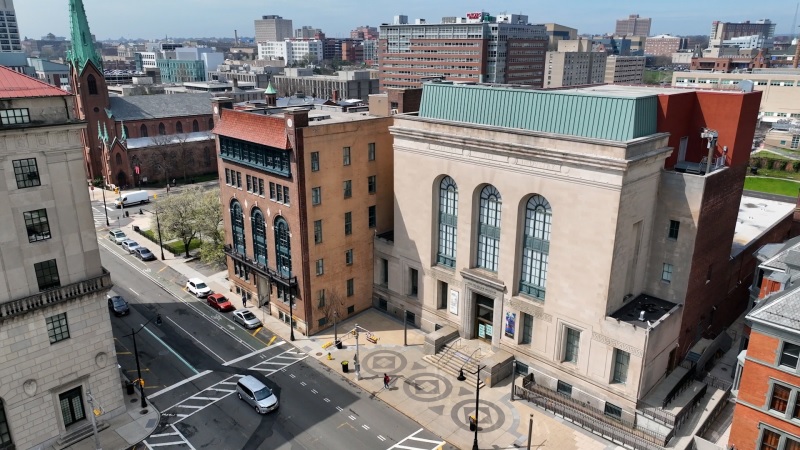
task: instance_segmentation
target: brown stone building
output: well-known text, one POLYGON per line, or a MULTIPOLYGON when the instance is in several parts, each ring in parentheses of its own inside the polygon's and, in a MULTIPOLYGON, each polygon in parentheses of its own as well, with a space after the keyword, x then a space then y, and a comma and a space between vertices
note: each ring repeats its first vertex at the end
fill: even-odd
MULTIPOLYGON (((222 203, 231 291, 247 298, 288 324, 290 307, 296 331, 308 335, 331 326, 335 312, 340 320, 371 306, 374 236, 393 228, 393 162, 392 139, 388 129, 394 119, 353 112, 344 112, 341 107, 306 105, 294 108, 265 107, 235 111, 230 100, 214 99, 214 105, 222 203)), ((274 97, 267 102, 274 105, 274 97)))

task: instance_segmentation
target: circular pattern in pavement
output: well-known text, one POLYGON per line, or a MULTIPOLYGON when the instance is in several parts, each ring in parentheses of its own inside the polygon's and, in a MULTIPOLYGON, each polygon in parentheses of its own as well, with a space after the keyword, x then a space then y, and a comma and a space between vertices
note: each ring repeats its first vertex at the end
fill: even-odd
POLYGON ((361 370, 376 375, 381 375, 384 373, 398 375, 407 367, 407 359, 401 354, 397 352, 388 350, 377 350, 366 355, 361 362, 361 370))
POLYGON ((434 402, 448 397, 452 391, 452 383, 448 379, 441 375, 432 373, 417 373, 403 380, 403 389, 406 395, 414 400, 422 402, 434 402))
MULTIPOLYGON (((478 419, 479 432, 490 432, 498 429, 505 423, 505 414, 497 405, 480 399, 478 419)), ((454 405, 451 411, 451 417, 462 429, 469 430, 468 417, 475 413, 475 399, 470 399, 461 401, 454 405)))

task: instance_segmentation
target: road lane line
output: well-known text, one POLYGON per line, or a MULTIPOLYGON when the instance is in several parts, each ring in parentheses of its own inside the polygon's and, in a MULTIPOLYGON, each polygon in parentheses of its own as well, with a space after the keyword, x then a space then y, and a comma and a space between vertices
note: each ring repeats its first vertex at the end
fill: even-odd
POLYGON ((135 291, 136 290, 131 289, 129 290, 132 292, 137 296, 141 295, 139 294, 135 291))
POLYGON ((223 366, 228 366, 230 365, 251 357, 264 352, 271 349, 269 347, 265 347, 265 348, 260 349, 247 354, 233 360, 224 363, 223 366))
POLYGON ((203 372, 186 379, 182 381, 172 385, 160 391, 153 394, 148 394, 148 398, 152 399, 153 398, 170 391, 187 383, 191 382, 208 374, 213 372, 211 370, 207 370, 203 372))
MULTIPOLYGON (((274 336, 272 337, 267 345, 272 345, 272 343, 276 340, 277 336, 276 335, 272 335, 274 336)), ((277 344, 280 345, 280 344, 281 343, 277 344)))
POLYGON ((148 332, 152 337, 158 341, 169 351, 188 367, 191 370, 196 374, 201 373, 190 364, 174 350, 162 340, 152 332, 141 324, 142 329, 148 332))
POLYGON ((169 317, 167 317, 167 321, 168 320, 194 340, 219 359, 224 362, 226 360, 217 354, 202 342, 198 339, 193 336, 186 330, 169 317))
POLYGON ((256 333, 257 335, 263 327, 259 326, 250 335, 255 337, 256 333))

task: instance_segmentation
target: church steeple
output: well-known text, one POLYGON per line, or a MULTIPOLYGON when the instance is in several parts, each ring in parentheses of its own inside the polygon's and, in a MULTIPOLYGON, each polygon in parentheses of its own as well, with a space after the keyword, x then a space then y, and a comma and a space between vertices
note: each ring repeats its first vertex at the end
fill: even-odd
POLYGON ((91 61, 98 70, 102 73, 102 59, 93 42, 91 33, 83 4, 83 0, 69 0, 71 32, 71 42, 72 48, 68 53, 67 58, 75 68, 78 74, 82 73, 87 62, 91 61))

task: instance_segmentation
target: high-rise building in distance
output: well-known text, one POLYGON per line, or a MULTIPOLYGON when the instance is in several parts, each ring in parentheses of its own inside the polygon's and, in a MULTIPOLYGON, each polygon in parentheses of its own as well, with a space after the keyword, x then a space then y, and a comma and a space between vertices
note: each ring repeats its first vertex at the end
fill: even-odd
POLYGON ((21 52, 22 48, 13 0, 0 0, 0 52, 21 52))
POLYGON ((293 38, 293 28, 291 19, 284 19, 280 16, 276 15, 266 15, 254 21, 255 31, 255 39, 257 43, 272 41, 280 41, 293 38))
POLYGON ((649 36, 652 22, 652 18, 643 18, 636 14, 631 14, 628 18, 616 20, 616 26, 614 35, 623 36, 642 36, 646 37, 649 36))

